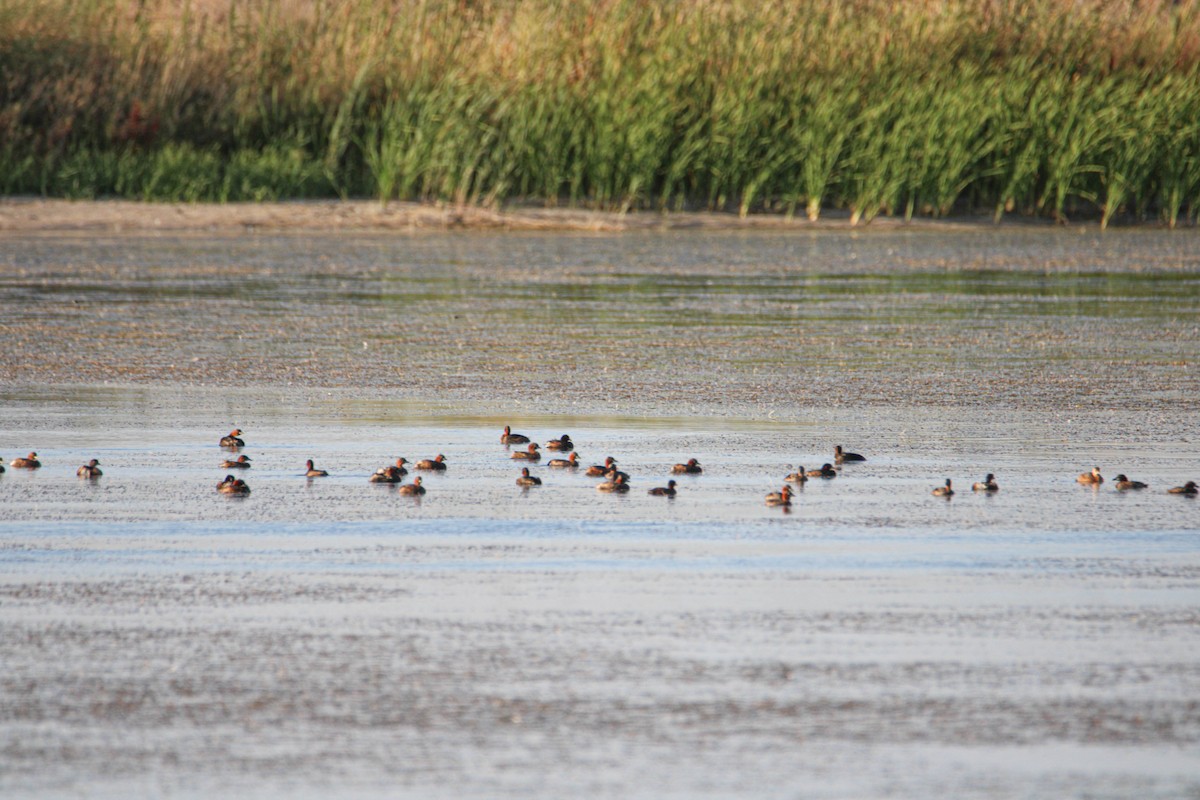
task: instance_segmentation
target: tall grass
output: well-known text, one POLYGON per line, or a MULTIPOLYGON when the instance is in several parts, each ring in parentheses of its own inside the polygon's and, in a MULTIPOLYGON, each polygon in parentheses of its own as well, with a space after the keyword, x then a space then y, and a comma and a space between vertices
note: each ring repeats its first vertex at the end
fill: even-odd
POLYGON ((192 0, 183 4, 166 0, 0 0, 0 192, 220 201, 325 196, 364 196, 494 205, 515 201, 625 209, 803 210, 812 220, 828 209, 846 209, 857 222, 882 214, 939 215, 977 209, 1065 218, 1194 220, 1200 204, 1200 9, 1197 2, 1114 0, 949 0, 896 3, 879 0, 603 0, 591 4, 556 0, 192 0))

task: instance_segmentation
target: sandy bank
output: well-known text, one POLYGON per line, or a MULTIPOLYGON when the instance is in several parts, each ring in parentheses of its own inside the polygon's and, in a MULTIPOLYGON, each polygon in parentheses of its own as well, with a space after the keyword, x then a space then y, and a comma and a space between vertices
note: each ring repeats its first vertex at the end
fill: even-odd
MULTIPOLYGON (((523 207, 498 210, 467 206, 394 202, 385 206, 370 200, 333 201, 329 200, 223 204, 145 203, 122 200, 78 201, 32 198, 0 198, 0 233, 120 232, 133 233, 206 231, 226 233, 238 231, 362 231, 472 229, 549 230, 610 232, 661 229, 764 230, 851 230, 848 212, 826 211, 818 222, 811 222, 801 214, 789 218, 781 214, 755 214, 744 218, 732 213, 694 212, 609 212, 559 208, 523 207)), ((990 216, 956 218, 952 221, 922 219, 907 223, 898 218, 879 217, 855 230, 892 230, 898 227, 926 227, 993 226, 990 216)), ((1021 221, 1014 224, 1048 224, 1021 221)))

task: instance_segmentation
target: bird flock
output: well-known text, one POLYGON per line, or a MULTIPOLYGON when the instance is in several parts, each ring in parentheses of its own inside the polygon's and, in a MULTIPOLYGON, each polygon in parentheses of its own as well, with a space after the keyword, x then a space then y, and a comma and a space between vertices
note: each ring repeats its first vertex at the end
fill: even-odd
MULTIPOLYGON (((834 448, 834 461, 811 471, 801 467, 783 478, 784 484, 779 491, 765 494, 766 506, 789 508, 796 491, 789 484, 802 484, 811 479, 836 479, 842 465, 867 461, 861 454, 844 451, 840 444, 834 448)), ((427 491, 420 476, 414 477, 411 483, 403 483, 410 463, 401 456, 393 464, 378 468, 367 480, 372 483, 399 484, 397 491, 402 495, 421 496, 427 491)), ((583 473, 588 476, 605 478, 596 488, 600 492, 620 494, 631 491, 630 476, 618 468, 616 459, 610 456, 603 463, 589 466, 583 473)), ((526 445, 525 449, 510 452, 509 459, 526 463, 541 463, 542 447, 524 434, 515 433, 506 424, 500 437, 500 443, 507 446, 526 445)), ((569 434, 545 442, 545 450, 570 454, 565 458, 548 459, 546 467, 573 470, 583 468, 569 434)), ((216 486, 217 493, 244 497, 252 492, 244 480, 229 472, 216 486)), ((443 472, 447 469, 446 456, 439 454, 433 458, 420 460, 411 466, 418 471, 443 472)), ((700 475, 704 470, 698 459, 693 457, 672 466, 671 473, 681 475, 700 475)), ((1147 483, 1130 479, 1124 474, 1118 474, 1113 485, 1117 491, 1139 491, 1149 488, 1147 483)), ((245 447, 241 429, 236 428, 219 440, 220 447, 234 451, 245 447)), ((75 471, 79 477, 95 481, 103 475, 98 458, 94 458, 75 471)), ((252 467, 252 459, 245 454, 232 455, 220 464, 222 469, 245 470, 252 467)), ((1077 483, 1098 488, 1105 480, 1098 466, 1077 476, 1077 483)), ((42 465, 36 452, 30 452, 27 456, 13 459, 9 465, 15 469, 39 469, 42 465)), ((516 485, 526 489, 542 485, 542 480, 524 466, 516 479, 516 485)), ((984 480, 973 484, 972 492, 997 493, 1000 488, 993 473, 988 473, 984 480)), ((666 485, 650 488, 647 494, 672 498, 678 494, 678 483, 672 478, 666 485)), ((955 495, 952 479, 946 478, 944 484, 933 489, 931 495, 948 499, 955 495)), ((1200 492, 1195 481, 1166 490, 1171 494, 1195 496, 1200 492)), ((328 471, 315 468, 313 459, 308 459, 304 476, 309 479, 329 476, 328 471)), ((0 462, 0 473, 6 471, 0 462)))

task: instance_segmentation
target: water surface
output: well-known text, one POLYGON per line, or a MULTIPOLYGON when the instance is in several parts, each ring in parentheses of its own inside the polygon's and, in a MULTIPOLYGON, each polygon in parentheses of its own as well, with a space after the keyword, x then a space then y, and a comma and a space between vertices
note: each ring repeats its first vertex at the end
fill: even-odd
POLYGON ((792 234, 698 232, 601 235, 463 233, 398 236, 5 238, 0 253, 0 456, 39 452, 45 467, 0 475, 0 789, 6 797, 330 797, 1182 797, 1200 794, 1200 503, 1164 490, 1199 475, 1195 346, 1200 317, 1200 241, 1192 234, 1005 229, 792 234), (590 477, 533 466, 545 485, 523 492, 499 432, 506 423, 543 441, 569 432, 588 465, 612 454, 634 478, 629 496, 602 495, 590 477), (838 442, 869 457, 832 480, 807 483, 789 514, 761 503, 796 466, 819 467, 838 442), (365 480, 379 465, 443 453, 450 466, 417 501, 365 480), (244 428, 251 497, 217 496, 221 434, 244 428), (691 455, 706 467, 670 501, 644 493, 691 455), (95 482, 76 479, 74 468, 96 456, 107 473, 95 482), (1141 494, 1113 490, 1117 471, 1152 484, 1141 494), (1111 479, 1097 490, 1073 480, 1095 464, 1111 479), (988 471, 1003 485, 994 497, 968 491, 988 471), (950 502, 929 495, 948 476, 961 490, 950 502), (333 474, 310 482, 301 475, 307 457, 333 474))

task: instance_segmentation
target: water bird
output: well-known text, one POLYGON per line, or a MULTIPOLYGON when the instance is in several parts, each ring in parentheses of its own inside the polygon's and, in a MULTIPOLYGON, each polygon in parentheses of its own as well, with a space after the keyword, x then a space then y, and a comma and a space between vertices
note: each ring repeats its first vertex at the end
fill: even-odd
POLYGON ((398 488, 398 493, 406 495, 413 495, 418 496, 426 494, 426 490, 422 485, 422 478, 419 476, 414 479, 413 483, 403 485, 398 488))
POLYGON ((791 506, 792 490, 790 486, 784 485, 779 492, 774 492, 770 493, 765 496, 765 502, 767 506, 791 506))
POLYGON ((235 460, 226 460, 222 462, 220 466, 223 468, 229 468, 246 469, 251 468, 251 458, 246 455, 241 455, 235 460))
POLYGON ((311 458, 306 461, 306 471, 305 476, 310 478, 328 476, 328 472, 325 470, 315 469, 314 462, 311 458))
POLYGON ((552 439, 545 444, 547 450, 553 450, 566 452, 574 449, 574 443, 567 434, 563 434, 559 439, 552 439))
POLYGON ((609 480, 614 480, 619 477, 628 483, 631 479, 629 474, 620 470, 614 465, 605 473, 605 477, 609 480))
POLYGON ((835 447, 835 462, 840 464, 846 462, 863 462, 867 459, 860 454, 848 452, 844 452, 840 444, 835 447))
POLYGON ((673 497, 677 494, 677 482, 673 479, 668 481, 667 486, 663 487, 657 487, 653 488, 648 491, 649 495, 673 497))
POLYGON ((995 479, 995 475, 989 472, 983 482, 975 482, 972 486, 973 491, 995 492, 999 490, 999 486, 995 479))
POLYGON ((240 437, 242 430, 236 428, 231 431, 231 433, 220 440, 220 446, 224 447, 235 448, 244 447, 245 443, 240 437))
POLYGON ((539 445, 535 443, 529 443, 527 451, 518 451, 511 453, 510 459, 537 461, 541 458, 539 445))
POLYGON ((506 444, 523 444, 531 442, 528 436, 517 433, 512 433, 510 427, 506 425, 500 439, 501 443, 506 444))
POLYGON ((691 458, 685 463, 675 464, 672 468, 672 474, 701 474, 703 470, 701 466, 696 458, 691 458))
POLYGON ((613 478, 597 485, 597 490, 603 492, 624 493, 629 491, 630 487, 625 478, 622 474, 618 474, 613 478))
POLYGON ((395 466, 386 466, 379 469, 369 477, 368 481, 374 483, 382 483, 393 484, 401 482, 407 471, 395 466))
POLYGON ((588 468, 585 473, 587 476, 596 477, 605 476, 609 470, 615 467, 616 463, 616 459, 610 456, 606 458, 603 465, 593 465, 588 468))
POLYGON ((25 457, 19 457, 10 461, 10 466, 14 468, 27 469, 37 469, 42 466, 39 460, 36 452, 31 452, 25 457))
POLYGON ((433 459, 424 459, 416 463, 415 468, 419 470, 434 471, 446 471, 445 456, 440 454, 433 459))
POLYGON ((1138 490, 1148 488, 1148 484, 1144 482, 1131 480, 1124 474, 1118 474, 1114 482, 1114 488, 1121 491, 1130 490, 1138 490))
POLYGON ((1077 478, 1078 483, 1086 485, 1098 485, 1103 483, 1104 479, 1101 474, 1099 467, 1094 467, 1091 471, 1080 474, 1077 478))
POLYGON ((249 495, 251 490, 248 485, 241 479, 237 479, 232 475, 227 475, 226 478, 217 485, 217 491, 221 493, 235 495, 249 495))
POLYGON ((577 468, 579 465, 577 452, 571 452, 570 456, 565 459, 552 459, 547 462, 547 466, 561 468, 577 468))
POLYGON ((99 467, 100 462, 94 458, 86 464, 79 467, 77 471, 77 476, 87 478, 96 478, 101 477, 103 473, 99 467))
POLYGON ((1200 491, 1195 481, 1188 481, 1186 484, 1169 489, 1167 493, 1178 494, 1193 496, 1197 495, 1200 491))
POLYGON ((542 484, 542 480, 540 478, 530 475, 529 467, 522 468, 521 474, 516 480, 517 485, 523 487, 538 486, 542 484))
POLYGON ((954 492, 952 488, 952 481, 948 477, 945 481, 945 485, 940 487, 935 488, 932 492, 933 496, 948 497, 946 498, 953 496, 954 492))
POLYGON ((807 477, 817 477, 827 479, 831 479, 837 477, 837 470, 830 464, 825 462, 820 469, 807 471, 807 477))
POLYGON ((803 466, 801 464, 796 471, 787 475, 783 480, 786 482, 801 484, 807 482, 808 477, 803 466))

